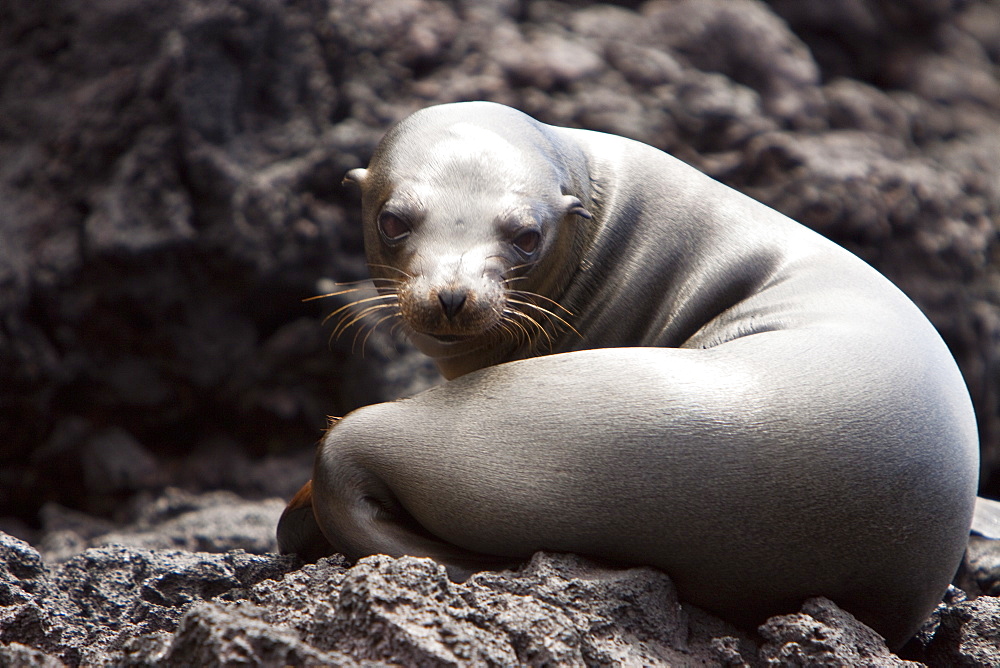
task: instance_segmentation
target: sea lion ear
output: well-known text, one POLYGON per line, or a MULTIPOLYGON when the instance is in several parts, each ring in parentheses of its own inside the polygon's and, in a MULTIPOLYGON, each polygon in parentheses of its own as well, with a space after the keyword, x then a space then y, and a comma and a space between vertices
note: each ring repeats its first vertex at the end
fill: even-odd
POLYGON ((346 185, 349 183, 353 183, 359 186, 363 186, 368 176, 368 170, 364 168, 355 168, 346 173, 342 181, 342 185, 346 185))
POLYGON ((580 216, 585 219, 592 219, 592 214, 584 207, 582 202, 577 197, 566 195, 563 199, 566 214, 575 214, 580 216))

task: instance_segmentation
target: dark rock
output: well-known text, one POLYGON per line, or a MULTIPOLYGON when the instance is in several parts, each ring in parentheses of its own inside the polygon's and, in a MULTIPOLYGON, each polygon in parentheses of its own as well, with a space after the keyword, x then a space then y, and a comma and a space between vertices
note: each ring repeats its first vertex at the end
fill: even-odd
MULTIPOLYGON (((65 624, 60 624, 59 613, 66 615, 79 614, 79 609, 67 600, 51 580, 51 573, 44 565, 38 553, 25 543, 6 534, 0 534, 0 647, 11 657, 25 657, 24 645, 51 654, 61 654, 65 624)), ((31 652, 26 659, 33 661, 39 658, 31 652)))
POLYGON ((227 491, 194 495, 175 489, 167 489, 162 495, 144 503, 138 503, 139 511, 134 521, 124 526, 114 526, 105 521, 49 505, 46 514, 46 535, 39 545, 49 563, 63 561, 89 547, 120 545, 150 549, 181 549, 196 552, 223 552, 237 548, 260 554, 276 551, 275 527, 285 503, 279 499, 256 502, 243 499, 227 491))
MULTIPOLYGON (((182 667, 200 665, 306 666, 359 666, 363 664, 340 652, 320 650, 303 641, 294 631, 282 629, 264 620, 264 611, 253 606, 224 607, 206 603, 192 607, 183 618, 170 645, 161 650, 154 645, 153 650, 146 654, 145 665, 182 667)), ((133 656, 140 652, 133 648, 133 656)), ((367 661, 362 665, 373 665, 367 661)))
POLYGON ((656 32, 670 52, 679 54, 700 71, 720 73, 735 82, 755 90, 761 96, 764 114, 796 127, 820 128, 824 125, 821 114, 817 113, 822 106, 822 98, 819 91, 820 71, 807 47, 763 3, 752 0, 729 2, 722 0, 683 0, 679 2, 669 0, 648 3, 643 6, 643 13, 656 24, 656 32))
POLYGON ((45 651, 56 649, 60 641, 61 632, 45 609, 47 602, 61 596, 51 581, 49 569, 45 567, 38 553, 24 542, 0 532, 0 646, 17 643, 19 647, 6 650, 13 666, 15 656, 34 661, 38 658, 33 655, 25 655, 24 644, 45 651))
MULTIPOLYGON (((890 654, 879 636, 827 600, 813 598, 797 614, 771 618, 754 637, 678 600, 670 579, 654 569, 609 567, 570 555, 539 554, 516 571, 479 573, 460 585, 449 580, 443 567, 427 559, 369 556, 351 567, 339 555, 305 566, 293 558, 232 551, 223 554, 116 546, 89 549, 50 570, 27 544, 0 534, 0 643, 0 657, 46 665, 116 664, 129 666, 230 664, 275 665, 707 665, 730 666, 789 665, 911 665, 890 654)), ((955 657, 999 658, 1000 648, 989 649, 996 626, 994 599, 984 596, 971 605, 956 591, 936 614, 940 626, 928 626, 924 650, 911 650, 930 666, 963 665, 955 657)), ((218 497, 201 500, 174 492, 148 505, 142 513, 151 528, 158 519, 166 526, 218 501, 218 497)), ((205 517, 206 532, 214 521, 222 528, 226 521, 205 517)), ((136 540, 123 530, 122 540, 136 540)))
POLYGON ((84 484, 91 493, 99 494, 104 493, 136 492, 146 488, 155 487, 160 477, 157 462, 154 456, 127 432, 118 428, 112 428, 94 435, 84 446, 82 451, 83 477, 84 484))
MULTIPOLYGON (((322 277, 359 278, 359 232, 345 225, 339 180, 345 170, 358 163, 359 132, 336 129, 338 94, 326 70, 320 37, 308 12, 263 0, 216 5, 130 0, 91 8, 86 2, 0 10, 0 63, 19 74, 0 89, 0 214, 7 222, 0 231, 0 371, 5 379, 0 407, 1 512, 28 516, 46 499, 108 513, 105 500, 90 502, 76 475, 59 484, 33 484, 23 459, 67 419, 81 419, 93 433, 80 434, 78 448, 108 427, 123 430, 157 457, 183 455, 209 432, 228 434, 261 454, 281 442, 285 448, 313 443, 327 415, 387 397, 374 365, 344 349, 332 356, 311 307, 301 304, 322 277)), ((73 449, 67 462, 81 461, 73 449)))
POLYGON ((972 534, 963 561, 953 582, 970 596, 975 597, 984 595, 991 596, 1000 596, 1000 541, 972 534))
POLYGON ((942 615, 955 606, 968 600, 968 596, 965 591, 951 584, 943 597, 943 599, 914 636, 899 650, 899 654, 902 658, 936 665, 928 656, 928 648, 939 628, 942 615))
POLYGON ((368 557, 347 571, 324 560, 278 581, 263 582, 252 590, 249 602, 222 605, 208 604, 192 609, 180 626, 170 653, 198 644, 186 636, 206 637, 206 626, 246 626, 246 635, 254 637, 259 619, 273 624, 279 631, 275 645, 302 657, 343 653, 360 662, 384 662, 396 665, 664 665, 704 661, 716 663, 721 653, 732 658, 754 657, 754 644, 745 634, 677 601, 671 582, 660 573, 649 569, 608 569, 575 557, 538 554, 526 568, 512 573, 481 573, 460 585, 449 581, 443 567, 425 559, 368 557), (309 654, 296 643, 307 643, 309 654))
POLYGON ((26 645, 70 665, 107 664, 125 640, 144 635, 174 631, 183 613, 194 603, 223 595, 233 598, 245 597, 250 587, 267 578, 280 577, 300 564, 292 557, 250 555, 238 550, 220 554, 113 547, 90 549, 60 565, 50 573, 34 550, 13 538, 0 533, 0 548, 5 556, 0 566, 0 585, 7 594, 0 610, 0 643, 26 645))
POLYGON ((864 666, 868 667, 897 666, 917 666, 922 664, 902 660, 890 653, 881 636, 827 599, 818 596, 805 602, 800 613, 773 617, 759 629, 765 641, 759 652, 769 666, 864 666))
POLYGON ((4 571, 3 591, 0 595, 0 605, 7 606, 30 600, 34 597, 44 595, 48 570, 43 563, 39 554, 26 543, 4 533, 0 538, 0 561, 3 565, 4 571))
POLYGON ((890 87, 905 81, 906 73, 914 58, 932 46, 937 28, 953 21, 970 3, 965 0, 930 0, 915 2, 904 0, 888 0, 876 3, 857 2, 853 0, 832 0, 822 3, 801 3, 794 0, 767 0, 770 7, 790 24, 791 28, 809 45, 823 69, 832 76, 848 76, 890 87))
POLYGON ((9 666, 16 666, 20 668, 62 668, 67 664, 41 651, 19 643, 0 644, 0 665, 9 666))
POLYGON ((963 602, 942 612, 938 629, 927 650, 929 664, 942 666, 995 666, 1000 656, 1000 598, 983 596, 975 600, 963 602))

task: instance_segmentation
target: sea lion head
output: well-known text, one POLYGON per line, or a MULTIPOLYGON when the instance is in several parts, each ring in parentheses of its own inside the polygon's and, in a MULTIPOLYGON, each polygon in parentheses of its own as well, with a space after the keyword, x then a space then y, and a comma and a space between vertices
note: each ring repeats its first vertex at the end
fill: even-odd
POLYGON ((436 360, 446 376, 451 377, 500 361, 514 349, 551 338, 551 331, 571 327, 556 302, 559 291, 576 267, 580 241, 578 218, 592 218, 575 189, 574 175, 543 125, 512 109, 487 103, 463 103, 429 108, 408 117, 389 131, 378 146, 368 168, 351 170, 344 179, 361 187, 366 257, 379 292, 393 296, 407 332, 418 348, 436 360))

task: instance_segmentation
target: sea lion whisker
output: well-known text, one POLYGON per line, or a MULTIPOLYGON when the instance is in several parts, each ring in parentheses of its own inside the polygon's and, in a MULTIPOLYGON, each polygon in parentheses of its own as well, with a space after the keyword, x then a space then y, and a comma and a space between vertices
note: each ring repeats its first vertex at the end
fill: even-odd
POLYGON ((534 347, 537 335, 527 328, 523 323, 519 322, 517 318, 513 317, 515 315, 521 316, 522 314, 509 311, 505 319, 509 324, 514 326, 518 329, 517 339, 518 343, 530 349, 534 347))
POLYGON ((554 319, 572 331, 578 336, 582 338, 582 336, 579 331, 575 329, 575 327, 559 315, 551 311, 529 301, 525 301, 507 298, 509 302, 516 304, 530 307, 543 314, 549 318, 550 322, 554 319))
POLYGON ((390 286, 401 286, 405 284, 405 281, 401 279, 391 278, 372 278, 371 280, 376 289, 397 289, 390 286))
POLYGON ((325 325, 331 318, 353 307, 355 307, 361 304, 381 300, 398 300, 398 296, 395 292, 388 294, 381 294, 353 301, 338 308, 328 315, 321 321, 321 325, 325 325))
MULTIPOLYGON (((352 326, 377 311, 387 308, 394 308, 395 304, 379 304, 366 307, 357 313, 349 312, 343 314, 337 324, 332 331, 328 340, 329 345, 341 336, 352 326)), ((352 355, 355 349, 355 342, 352 342, 352 355)), ((363 327, 359 329, 359 333, 365 329, 363 327)))
POLYGON ((530 345, 533 339, 530 331, 520 322, 516 319, 512 318, 508 318, 506 321, 509 327, 516 327, 517 339, 520 343, 525 343, 530 345))
POLYGON ((564 312, 566 315, 571 317, 575 315, 573 312, 561 304, 557 301, 546 296, 535 292, 516 290, 508 290, 509 293, 529 300, 534 299, 540 299, 551 304, 564 312))
POLYGON ((328 349, 332 349, 335 338, 333 333, 332 332, 328 338, 328 349))
POLYGON ((362 286, 367 283, 369 283, 371 279, 367 278, 349 281, 336 281, 332 283, 335 287, 356 286, 362 286))
MULTIPOLYGON (((367 342, 371 336, 378 327, 380 325, 387 320, 395 318, 401 318, 401 314, 397 312, 383 317, 374 323, 369 329, 362 342, 361 353, 363 358, 367 342)), ((390 328, 390 335, 392 330, 390 328)), ((352 351, 353 349, 353 343, 352 345, 352 351)))
MULTIPOLYGON (((532 267, 537 264, 537 261, 531 261, 510 267, 506 272, 513 272, 518 271, 522 269, 532 267)), ((517 277, 522 279, 523 277, 517 277)))
POLYGON ((507 324, 506 331, 511 332, 513 337, 515 333, 509 328, 513 326, 517 328, 516 339, 519 343, 530 342, 531 338, 530 333, 525 326, 512 316, 518 308, 508 303, 500 309, 499 316, 499 322, 507 324))
POLYGON ((501 284, 504 288, 510 290, 509 285, 515 281, 521 280, 525 280, 529 277, 525 276, 513 276, 515 277, 510 277, 502 279, 501 284))
POLYGON ((394 291, 399 290, 401 286, 405 285, 406 281, 394 278, 371 278, 371 283, 373 288, 381 293, 387 291, 394 291))
MULTIPOLYGON (((399 272, 405 279, 409 280, 413 278, 413 275, 397 267, 390 265, 374 263, 367 263, 368 268, 378 268, 387 269, 399 272)), ((383 279, 386 280, 400 280, 398 279, 383 279)))
POLYGON ((390 336, 395 336, 400 330, 404 328, 406 324, 404 320, 400 317, 400 319, 391 326, 389 332, 390 336))
POLYGON ((334 334, 338 336, 348 327, 354 322, 357 317, 364 317, 379 310, 386 308, 395 308, 397 304, 391 303, 384 304, 376 304, 365 306, 356 310, 344 312, 341 316, 333 330, 334 334))
MULTIPOLYGON (((370 281, 366 280, 362 282, 369 284, 364 286, 354 287, 329 293, 304 298, 300 301, 306 302, 352 293, 370 290, 370 281)), ((337 284, 338 286, 343 284, 337 284)))
MULTIPOLYGON (((356 333, 352 339, 351 350, 352 355, 356 353, 358 337, 367 329, 369 333, 373 330, 369 323, 363 322, 357 329, 356 333)), ((364 358, 364 344, 362 344, 361 357, 364 358)))
POLYGON ((362 320, 371 314, 383 309, 390 308, 394 308, 395 304, 377 304, 365 308, 356 313, 349 313, 345 315, 334 329, 334 334, 338 337, 344 332, 357 322, 362 320))
POLYGON ((366 345, 369 338, 378 326, 383 322, 394 317, 399 317, 398 311, 383 317, 373 323, 364 323, 357 331, 352 341, 352 354, 354 353, 358 339, 362 333, 366 333, 361 345, 361 355, 363 359, 366 345))
MULTIPOLYGON (((496 323, 495 327, 503 331, 507 337, 515 340, 520 343, 528 339, 529 334, 523 325, 512 318, 507 317, 502 314, 502 318, 496 323)), ((491 327, 491 332, 495 331, 491 327)))
MULTIPOLYGON (((506 264, 506 259, 504 255, 498 254, 494 254, 485 257, 484 260, 487 261, 495 259, 500 261, 501 264, 506 264)), ((508 269, 504 271, 510 271, 508 269)))
POLYGON ((518 336, 516 331, 509 327, 505 321, 502 320, 497 322, 495 326, 490 329, 490 336, 494 338, 504 337, 519 340, 520 337, 518 336))
POLYGON ((342 420, 343 420, 343 416, 331 416, 326 416, 327 420, 327 426, 324 435, 324 440, 328 436, 330 431, 342 420))
POLYGON ((546 338, 551 349, 554 344, 554 342, 551 336, 545 328, 545 327, 532 317, 516 308, 511 308, 510 312, 528 321, 536 327, 546 338))
MULTIPOLYGON (((370 312, 366 312, 350 319, 345 318, 332 333, 333 336, 338 339, 351 327, 357 323, 362 321, 362 325, 359 329, 359 331, 363 331, 367 323, 363 322, 370 312)), ((354 347, 352 343, 352 354, 354 351, 354 347)))

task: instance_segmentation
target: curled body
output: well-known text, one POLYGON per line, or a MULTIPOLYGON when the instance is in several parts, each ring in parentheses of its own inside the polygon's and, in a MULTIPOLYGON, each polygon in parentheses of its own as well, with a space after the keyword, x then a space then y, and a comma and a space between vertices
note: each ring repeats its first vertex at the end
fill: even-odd
POLYGON ((883 634, 894 648, 910 638, 940 599, 962 558, 972 517, 978 474, 978 444, 971 402, 954 360, 932 325, 895 286, 855 256, 788 218, 645 144, 600 133, 544 125, 513 109, 489 103, 461 103, 428 108, 399 122, 382 140, 368 168, 347 174, 361 188, 368 260, 383 301, 418 347, 433 358, 449 381, 418 396, 355 410, 329 431, 316 456, 311 500, 290 508, 278 529, 283 549, 294 552, 305 541, 293 514, 321 532, 330 549, 355 558, 375 553, 426 555, 445 563, 455 576, 524 559, 539 549, 574 552, 624 563, 658 566, 674 579, 682 598, 747 627, 796 608, 809 596, 826 595, 883 634))

